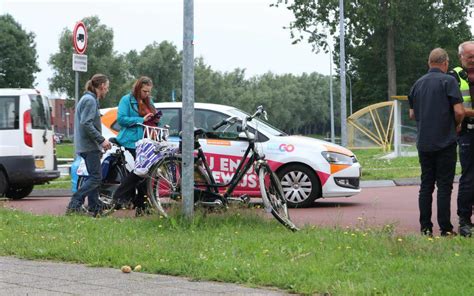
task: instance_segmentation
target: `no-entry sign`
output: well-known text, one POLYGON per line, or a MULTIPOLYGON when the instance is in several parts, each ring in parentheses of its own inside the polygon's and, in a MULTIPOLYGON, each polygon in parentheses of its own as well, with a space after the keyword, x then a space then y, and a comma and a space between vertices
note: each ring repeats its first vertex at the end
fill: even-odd
POLYGON ((73 43, 75 50, 78 54, 83 54, 85 51, 87 47, 87 31, 85 26, 83 22, 77 22, 74 28, 73 35, 73 43))

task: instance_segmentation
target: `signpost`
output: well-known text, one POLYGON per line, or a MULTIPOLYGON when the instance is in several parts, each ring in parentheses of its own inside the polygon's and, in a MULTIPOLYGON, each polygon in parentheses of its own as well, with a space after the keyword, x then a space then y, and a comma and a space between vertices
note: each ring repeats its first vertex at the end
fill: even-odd
POLYGON ((85 26, 83 22, 77 22, 74 28, 73 35, 73 43, 75 50, 78 54, 82 54, 85 53, 87 46, 87 31, 85 26))
MULTIPOLYGON (((75 73, 75 105, 76 107, 79 99, 79 72, 87 72, 87 55, 84 54, 86 50, 87 46, 87 41, 88 37, 87 34, 87 30, 83 22, 80 21, 76 23, 73 32, 73 44, 76 54, 73 53, 72 60, 72 68, 75 73)), ((69 130, 69 123, 67 129, 69 130)), ((67 115, 67 120, 69 117, 67 115)))
POLYGON ((73 32, 73 45, 76 52, 72 57, 72 68, 75 73, 75 104, 77 104, 79 99, 79 72, 87 72, 87 55, 84 55, 87 47, 87 29, 82 21, 76 23, 73 32))

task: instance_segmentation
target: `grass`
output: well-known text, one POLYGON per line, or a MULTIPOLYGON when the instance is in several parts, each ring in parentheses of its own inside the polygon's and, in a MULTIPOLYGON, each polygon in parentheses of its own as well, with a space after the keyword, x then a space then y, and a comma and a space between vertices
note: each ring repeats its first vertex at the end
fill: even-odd
MULTIPOLYGON (((408 157, 400 157, 392 159, 382 159, 383 156, 388 154, 380 149, 365 149, 363 150, 353 150, 361 165, 362 169, 362 180, 390 180, 402 178, 419 178, 421 174, 420 164, 419 166, 418 156, 408 157)), ((458 161, 456 168, 456 173, 458 176, 461 172, 461 167, 458 161)))
POLYGON ((73 153, 74 147, 72 143, 62 143, 57 145, 56 146, 56 154, 57 158, 74 158, 74 151, 73 153))
POLYGON ((395 236, 388 226, 386 230, 354 229, 326 229, 307 227, 296 233, 290 233, 273 220, 266 220, 247 210, 232 210, 223 214, 196 214, 194 219, 190 221, 175 215, 168 219, 149 217, 139 219, 110 217, 98 219, 79 216, 37 216, 12 210, 0 209, 0 255, 26 258, 83 263, 88 265, 118 268, 124 265, 142 265, 143 272, 185 276, 200 279, 238 283, 250 286, 270 286, 301 294, 340 295, 471 295, 474 288, 471 269, 474 258, 474 240, 457 238, 450 239, 415 236, 395 236))
POLYGON ((70 189, 71 187, 71 177, 69 176, 62 176, 58 178, 49 182, 49 184, 37 185, 33 188, 41 190, 42 189, 70 189))

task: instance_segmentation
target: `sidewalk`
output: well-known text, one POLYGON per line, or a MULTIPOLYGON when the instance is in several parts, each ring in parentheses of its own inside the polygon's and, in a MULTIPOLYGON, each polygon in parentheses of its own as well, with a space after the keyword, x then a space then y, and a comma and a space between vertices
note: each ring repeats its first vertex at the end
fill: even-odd
POLYGON ((128 274, 123 273, 118 269, 88 267, 84 265, 25 260, 9 257, 0 257, 0 295, 7 295, 117 295, 241 295, 288 295, 281 291, 250 288, 234 284, 203 281, 193 281, 187 278, 133 272, 128 274))

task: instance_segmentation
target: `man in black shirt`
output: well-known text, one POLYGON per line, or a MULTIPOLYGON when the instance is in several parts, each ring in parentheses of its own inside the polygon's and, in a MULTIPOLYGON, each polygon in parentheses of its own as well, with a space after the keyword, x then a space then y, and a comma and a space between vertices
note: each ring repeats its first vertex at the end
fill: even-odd
POLYGON ((421 171, 421 182, 419 194, 420 226, 422 234, 431 236, 433 224, 431 220, 432 210, 432 196, 435 184, 438 188, 437 197, 437 217, 442 236, 454 235, 453 226, 450 221, 450 207, 457 154, 456 153, 456 145, 457 132, 460 128, 464 115, 464 110, 462 96, 455 78, 446 74, 449 63, 448 53, 443 49, 437 48, 431 51, 428 62, 430 68, 427 74, 418 79, 412 87, 408 98, 410 106, 410 118, 416 120, 417 126, 417 146, 421 171))

